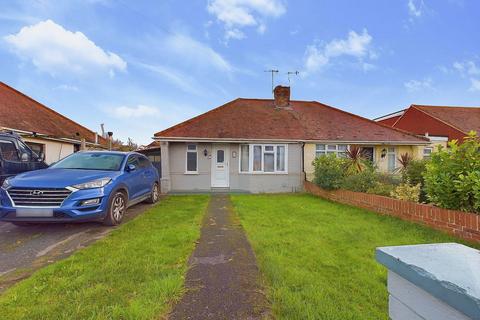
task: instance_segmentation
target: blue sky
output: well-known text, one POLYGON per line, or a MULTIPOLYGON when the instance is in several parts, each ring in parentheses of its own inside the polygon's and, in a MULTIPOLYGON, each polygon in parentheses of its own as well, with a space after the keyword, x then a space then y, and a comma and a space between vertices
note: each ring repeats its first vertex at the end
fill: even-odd
POLYGON ((140 143, 148 143, 153 133, 239 97, 271 98, 271 78, 264 70, 279 69, 275 84, 288 84, 286 72, 298 70, 301 75, 292 77, 292 99, 315 100, 370 118, 398 110, 411 104, 456 105, 480 106, 480 2, 475 0, 376 0, 350 1, 252 0, 132 1, 126 0, 16 1, 0 0, 0 79, 78 122, 98 132, 100 122, 124 141, 128 136, 140 143))

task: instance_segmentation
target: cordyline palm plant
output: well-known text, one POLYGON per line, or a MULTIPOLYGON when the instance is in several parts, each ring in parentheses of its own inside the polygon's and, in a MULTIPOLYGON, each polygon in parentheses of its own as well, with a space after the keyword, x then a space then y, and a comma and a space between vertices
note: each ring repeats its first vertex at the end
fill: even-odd
POLYGON ((403 173, 406 169, 413 159, 413 157, 408 153, 404 153, 403 155, 402 153, 398 159, 399 164, 400 162, 400 167, 396 169, 398 173, 403 173))
POLYGON ((346 156, 346 168, 348 173, 352 173, 355 174, 364 171, 367 167, 368 169, 368 161, 364 156, 360 147, 355 145, 351 145, 345 152, 346 156))

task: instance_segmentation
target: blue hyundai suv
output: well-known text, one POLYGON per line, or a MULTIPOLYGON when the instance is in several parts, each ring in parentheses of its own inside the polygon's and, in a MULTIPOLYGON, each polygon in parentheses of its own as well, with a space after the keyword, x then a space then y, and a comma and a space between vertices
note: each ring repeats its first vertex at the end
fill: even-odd
POLYGON ((111 226, 120 224, 128 207, 143 201, 154 203, 159 200, 159 174, 146 157, 138 153, 130 152, 85 151, 72 154, 49 167, 45 169, 27 172, 6 179, 0 189, 0 221, 7 221, 19 225, 42 222, 101 221, 105 224, 111 226))

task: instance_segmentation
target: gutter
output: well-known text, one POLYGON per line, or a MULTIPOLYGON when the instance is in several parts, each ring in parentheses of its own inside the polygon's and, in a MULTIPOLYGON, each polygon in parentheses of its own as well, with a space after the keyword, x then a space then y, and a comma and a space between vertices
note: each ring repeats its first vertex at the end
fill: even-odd
POLYGON ((300 139, 296 140, 288 139, 255 139, 233 138, 206 138, 184 137, 152 137, 155 141, 174 142, 220 142, 239 143, 258 142, 256 143, 264 142, 269 143, 273 142, 288 143, 309 143, 316 144, 314 143, 329 144, 343 144, 366 145, 427 145, 431 142, 425 139, 424 142, 420 141, 416 142, 408 141, 370 141, 334 140, 308 140, 300 139))

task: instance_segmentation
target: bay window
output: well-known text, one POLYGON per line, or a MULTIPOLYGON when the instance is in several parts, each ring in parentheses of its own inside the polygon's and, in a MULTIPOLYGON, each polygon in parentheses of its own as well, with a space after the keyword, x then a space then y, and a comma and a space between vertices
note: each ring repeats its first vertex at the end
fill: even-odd
POLYGON ((240 172, 245 173, 286 173, 287 163, 287 145, 261 144, 245 144, 240 146, 240 172))

